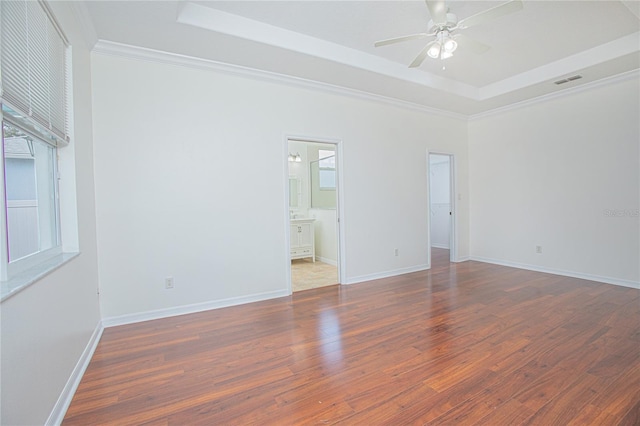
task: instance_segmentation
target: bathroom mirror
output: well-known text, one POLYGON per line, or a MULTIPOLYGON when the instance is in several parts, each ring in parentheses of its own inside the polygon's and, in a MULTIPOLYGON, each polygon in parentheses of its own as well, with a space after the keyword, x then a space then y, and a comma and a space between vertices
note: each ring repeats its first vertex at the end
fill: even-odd
POLYGON ((299 183, 298 178, 294 176, 289 176, 289 208, 295 208, 299 207, 299 183))

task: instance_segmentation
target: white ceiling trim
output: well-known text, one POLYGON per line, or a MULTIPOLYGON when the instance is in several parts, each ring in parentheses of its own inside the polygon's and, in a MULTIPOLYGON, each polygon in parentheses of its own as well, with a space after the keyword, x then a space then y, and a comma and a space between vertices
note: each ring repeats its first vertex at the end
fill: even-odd
POLYGON ((95 53, 132 59, 172 65, 182 66, 199 69, 210 70, 227 74, 265 81, 281 83, 291 86, 322 91, 328 93, 341 95, 362 100, 372 101, 405 109, 462 120, 467 120, 467 115, 455 113, 380 95, 321 82, 261 70, 178 54, 102 40, 98 40, 91 52, 95 53))
POLYGON ((468 117, 469 121, 485 118, 539 103, 581 92, 627 80, 634 79, 640 79, 640 69, 636 69, 616 75, 594 81, 577 86, 571 87, 558 91, 497 108, 484 112, 472 115, 468 117))
POLYGON ((392 61, 354 49, 303 34, 197 4, 186 2, 178 12, 177 22, 241 38, 266 44, 340 63, 380 74, 389 76, 471 99, 478 99, 478 88, 470 85, 439 76, 417 69, 412 69, 392 61))
POLYGON ((500 81, 483 87, 479 89, 479 100, 485 100, 520 89, 553 79, 557 79, 575 74, 575 70, 583 69, 632 53, 639 51, 640 31, 576 54, 500 81))
POLYGON ((479 88, 417 69, 411 69, 383 58, 330 42, 247 18, 190 2, 185 2, 178 13, 177 22, 302 53, 325 59, 443 91, 477 101, 482 101, 522 89, 564 75, 570 75, 575 69, 582 69, 638 51, 639 47, 640 31, 588 50, 479 88))
POLYGON ((637 1, 639 0, 622 0, 622 2, 639 20, 640 18, 640 2, 637 1))

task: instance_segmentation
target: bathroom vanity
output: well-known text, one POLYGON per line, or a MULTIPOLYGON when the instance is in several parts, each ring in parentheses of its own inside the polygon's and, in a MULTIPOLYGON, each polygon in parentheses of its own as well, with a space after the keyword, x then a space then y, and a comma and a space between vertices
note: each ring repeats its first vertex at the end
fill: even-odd
POLYGON ((306 218, 302 219, 290 219, 290 249, 291 259, 313 258, 311 259, 315 262, 314 226, 315 219, 306 218))

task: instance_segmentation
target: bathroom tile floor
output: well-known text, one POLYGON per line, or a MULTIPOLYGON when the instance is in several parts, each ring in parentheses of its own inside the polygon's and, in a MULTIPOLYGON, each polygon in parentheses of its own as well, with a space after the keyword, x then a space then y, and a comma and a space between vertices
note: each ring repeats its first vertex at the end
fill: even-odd
POLYGON ((315 264, 311 259, 296 259, 291 261, 292 285, 294 292, 304 290, 338 284, 338 276, 337 267, 316 260, 315 264))

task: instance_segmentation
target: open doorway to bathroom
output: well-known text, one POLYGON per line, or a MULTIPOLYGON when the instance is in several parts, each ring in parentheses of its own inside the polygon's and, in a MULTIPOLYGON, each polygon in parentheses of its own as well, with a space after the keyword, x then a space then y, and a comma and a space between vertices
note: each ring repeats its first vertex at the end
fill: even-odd
POLYGON ((428 156, 429 164, 430 235, 430 265, 453 262, 455 258, 455 200, 453 194, 455 193, 454 184, 453 156, 449 154, 430 153, 428 156))
POLYGON ((293 292, 326 286, 339 284, 339 249, 338 180, 337 144, 325 143, 288 139, 289 226, 290 246, 291 282, 293 292))

